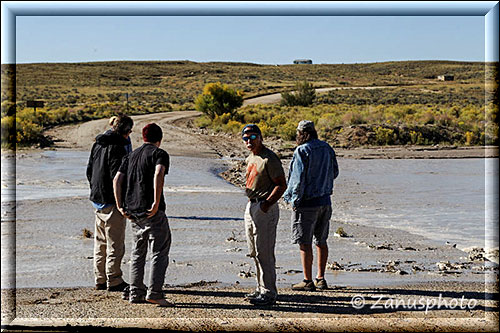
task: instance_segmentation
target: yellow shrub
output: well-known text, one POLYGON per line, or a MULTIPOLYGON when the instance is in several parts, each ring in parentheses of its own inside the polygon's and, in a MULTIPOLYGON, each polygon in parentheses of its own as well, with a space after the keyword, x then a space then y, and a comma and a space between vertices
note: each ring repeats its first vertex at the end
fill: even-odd
POLYGON ((475 137, 473 132, 467 131, 465 134, 466 141, 465 144, 470 146, 473 141, 475 137))

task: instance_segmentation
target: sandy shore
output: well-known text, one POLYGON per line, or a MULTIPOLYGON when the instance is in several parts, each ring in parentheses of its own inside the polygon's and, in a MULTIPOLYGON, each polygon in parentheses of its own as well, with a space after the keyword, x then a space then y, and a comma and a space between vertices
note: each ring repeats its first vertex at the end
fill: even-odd
MULTIPOLYGON (((25 201, 17 204, 17 220, 21 221, 15 231, 19 242, 31 243, 32 256, 18 265, 19 271, 32 260, 46 260, 48 269, 31 277, 42 285, 53 277, 66 279, 67 285, 59 287, 2 289, 2 328, 12 330, 59 331, 109 327, 209 331, 498 331, 498 266, 479 255, 475 257, 452 246, 434 243, 422 237, 398 230, 390 231, 332 220, 332 230, 342 227, 351 237, 330 237, 331 249, 327 278, 330 284, 330 290, 312 293, 291 291, 290 285, 301 279, 300 263, 297 248, 288 242, 289 224, 280 222, 278 233, 277 264, 279 296, 277 305, 269 308, 254 307, 243 300, 243 295, 251 290, 254 283, 252 265, 245 256, 246 246, 241 235, 241 208, 246 203, 243 195, 228 194, 207 208, 203 203, 210 194, 197 194, 194 206, 186 208, 184 194, 168 194, 167 205, 174 240, 165 288, 166 296, 177 305, 172 308, 159 308, 149 304, 132 305, 121 299, 121 294, 92 290, 91 254, 92 240, 81 237, 82 228, 92 229, 93 213, 86 198, 72 198, 25 201), (66 243, 64 247, 44 244, 43 238, 51 230, 57 230, 66 243), (198 249, 190 253, 183 253, 182 242, 188 242, 187 248, 198 249), (66 207, 56 219, 52 219, 53 212, 61 207, 66 207), (366 300, 363 307, 356 309, 357 301, 366 300), (189 216, 204 217, 193 220, 189 216)), ((140 128, 148 122, 156 121, 165 131, 165 147, 172 155, 183 156, 224 158, 231 168, 222 177, 237 185, 242 183, 242 160, 248 154, 238 136, 211 133, 192 127, 191 121, 197 112, 172 112, 167 114, 135 116, 136 128, 133 134, 134 147, 139 146, 140 128)), ((498 149, 493 147, 385 147, 335 150, 341 158, 481 158, 498 156, 498 149)), ((108 128, 105 119, 83 124, 52 129, 49 134, 54 138, 58 149, 66 148, 88 150, 95 136, 108 128)), ((269 140, 265 143, 285 158, 290 158, 293 148, 278 140, 269 140)), ((2 249, 5 245, 4 235, 15 224, 7 222, 2 214, 2 249)), ((288 221, 290 212, 283 205, 281 220, 288 221)), ((126 278, 128 264, 123 266, 126 278)))

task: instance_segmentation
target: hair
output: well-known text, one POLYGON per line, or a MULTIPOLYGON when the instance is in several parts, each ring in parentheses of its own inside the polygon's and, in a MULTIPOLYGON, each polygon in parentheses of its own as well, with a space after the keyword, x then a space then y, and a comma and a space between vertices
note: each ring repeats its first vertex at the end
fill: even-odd
POLYGON ((314 129, 307 129, 303 131, 297 130, 297 132, 296 141, 297 145, 301 145, 313 139, 318 139, 318 135, 316 130, 314 129))
POLYGON ((153 143, 158 142, 162 140, 163 134, 161 129, 158 125, 154 123, 150 123, 143 128, 142 131, 143 140, 146 142, 153 143))
POLYGON ((260 135, 262 138, 262 134, 260 129, 257 125, 253 124, 246 124, 242 130, 241 134, 242 136, 245 134, 250 132, 253 133, 260 135))
POLYGON ((113 131, 117 132, 118 134, 123 135, 129 134, 133 126, 133 121, 129 116, 123 115, 119 115, 111 118, 109 122, 112 127, 113 131))
POLYGON ((109 123, 109 126, 113 127, 115 125, 117 118, 117 116, 112 116, 109 120, 108 125, 109 123))

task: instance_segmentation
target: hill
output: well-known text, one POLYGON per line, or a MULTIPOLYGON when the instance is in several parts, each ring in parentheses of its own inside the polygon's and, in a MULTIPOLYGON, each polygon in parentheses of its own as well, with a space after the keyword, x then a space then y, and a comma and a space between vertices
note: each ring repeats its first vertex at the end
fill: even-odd
MULTIPOLYGON (((411 61, 357 64, 273 65, 219 62, 201 63, 186 61, 122 61, 117 62, 67 63, 50 63, 2 65, 2 87, 9 87, 9 82, 15 77, 15 97, 13 85, 10 89, 2 89, 2 126, 8 126, 9 120, 3 118, 16 112, 19 118, 25 113, 31 114, 34 110, 26 107, 27 100, 42 100, 46 103, 43 109, 37 110, 42 115, 31 119, 17 119, 17 126, 28 129, 27 120, 43 129, 48 126, 105 117, 120 111, 138 114, 176 110, 192 110, 194 98, 200 94, 205 84, 213 82, 222 82, 244 92, 246 98, 291 90, 297 81, 307 81, 316 88, 327 87, 388 87, 396 89, 345 90, 319 94, 316 105, 407 105, 411 104, 453 106, 462 108, 472 106, 480 108, 490 101, 484 99, 486 92, 496 88, 488 79, 485 85, 485 77, 496 77, 496 64, 477 62, 435 61, 411 61), (453 75, 453 81, 438 81, 438 75, 453 75)), ((27 142, 39 139, 36 132, 32 135, 23 132, 18 141, 27 142)))

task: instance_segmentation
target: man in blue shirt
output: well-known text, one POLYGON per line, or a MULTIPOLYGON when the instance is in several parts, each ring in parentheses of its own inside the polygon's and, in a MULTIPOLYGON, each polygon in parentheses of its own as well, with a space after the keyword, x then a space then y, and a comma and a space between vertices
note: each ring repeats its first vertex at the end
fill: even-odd
POLYGON ((294 152, 289 171, 288 187, 283 197, 285 201, 291 204, 293 209, 292 218, 292 242, 300 246, 301 259, 305 280, 292 286, 292 290, 300 290, 311 291, 328 288, 324 275, 328 256, 328 248, 327 241, 329 229, 329 222, 332 214, 331 199, 334 180, 338 175, 339 171, 335 153, 328 143, 319 140, 313 122, 304 120, 298 124, 296 141, 298 146, 294 152), (318 273, 315 281, 312 280, 312 270, 313 254, 312 245, 313 237, 318 256, 318 273))

